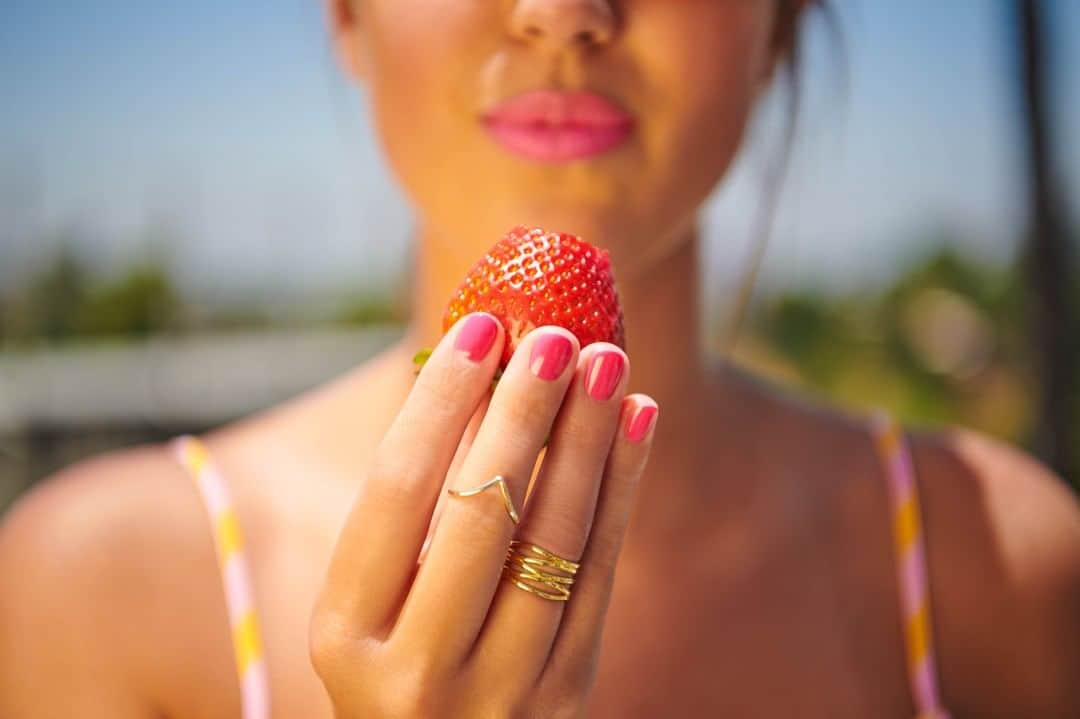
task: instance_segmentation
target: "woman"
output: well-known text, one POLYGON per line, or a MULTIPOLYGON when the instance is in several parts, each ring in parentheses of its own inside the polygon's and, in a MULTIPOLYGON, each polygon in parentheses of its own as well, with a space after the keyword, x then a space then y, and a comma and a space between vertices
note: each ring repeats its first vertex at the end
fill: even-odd
POLYGON ((1080 717, 1080 511, 1060 481, 1019 452, 967 433, 912 438, 909 451, 890 425, 804 406, 702 356, 696 300, 697 216, 705 197, 730 166, 754 102, 789 55, 806 2, 770 0, 506 0, 329 0, 331 27, 343 66, 370 93, 377 133, 418 214, 413 323, 405 340, 332 384, 200 438, 115 453, 68 469, 24 498, 5 521, 0 539, 0 715, 7 717, 262 717, 415 717, 748 717, 1080 717), (572 231, 610 250, 629 328, 627 353, 604 343, 582 348, 566 330, 548 327, 529 333, 491 396, 486 395, 505 336, 487 314, 468 315, 440 341, 440 311, 466 269, 506 229, 519 223, 572 231), (544 574, 573 578, 568 602, 544 597, 500 578, 508 546, 524 558, 531 542, 552 552, 544 574), (417 348, 438 345, 416 379, 409 359, 417 348), (535 458, 547 440, 543 466, 524 505, 535 458))

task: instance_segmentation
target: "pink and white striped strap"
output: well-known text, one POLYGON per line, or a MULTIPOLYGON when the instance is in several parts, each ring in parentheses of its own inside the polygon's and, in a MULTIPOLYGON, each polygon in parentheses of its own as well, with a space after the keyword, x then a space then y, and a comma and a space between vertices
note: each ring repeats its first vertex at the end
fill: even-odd
POLYGON ((182 436, 170 442, 170 449, 195 482, 210 519, 228 614, 238 679, 240 686, 243 719, 266 719, 270 717, 269 682, 244 548, 243 535, 225 482, 214 466, 205 445, 194 436, 182 436))
POLYGON ((884 465, 891 508, 892 527, 909 679, 918 719, 947 719, 948 714, 941 704, 932 632, 931 602, 926 555, 918 493, 912 460, 900 427, 886 414, 878 413, 872 422, 876 443, 884 465))

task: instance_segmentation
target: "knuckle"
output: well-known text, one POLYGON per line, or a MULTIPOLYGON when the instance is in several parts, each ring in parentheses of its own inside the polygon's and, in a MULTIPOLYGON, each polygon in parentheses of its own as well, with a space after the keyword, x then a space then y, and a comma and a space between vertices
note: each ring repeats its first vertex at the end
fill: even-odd
POLYGON ((425 464, 412 456, 380 450, 373 459, 369 474, 364 484, 364 493, 374 501, 394 507, 415 504, 416 493, 427 488, 427 474, 424 468, 425 464))
POLYGON ((469 683, 471 697, 484 697, 483 707, 475 707, 469 715, 482 719, 531 719, 542 716, 547 717, 546 713, 538 713, 539 707, 533 693, 519 683, 511 682, 496 688, 491 687, 490 682, 480 682, 475 679, 469 683))
POLYGON ((421 657, 411 657, 406 664, 397 663, 395 668, 387 674, 391 677, 387 683, 381 704, 385 715, 406 719, 441 716, 446 715, 449 708, 449 697, 446 680, 434 662, 421 657))
POLYGON ((389 691, 385 692, 383 700, 380 704, 385 715, 405 719, 410 719, 422 717, 438 716, 437 703, 429 687, 420 684, 412 680, 407 681, 399 679, 388 686, 389 691))
POLYGON ((470 378, 469 372, 453 362, 433 362, 426 365, 415 385, 414 390, 424 405, 425 412, 436 415, 436 418, 450 416, 457 412, 468 387, 475 382, 475 378, 470 378))
MULTIPOLYGON (((534 702, 529 702, 522 698, 515 697, 498 701, 491 710, 491 715, 503 719, 532 719, 539 716, 537 707, 534 702)), ((542 715, 547 716, 546 712, 542 715)))
POLYGON ((569 687, 546 693, 539 702, 541 708, 533 707, 529 710, 515 715, 523 718, 536 719, 540 717, 547 719, 579 719, 584 715, 585 693, 569 687))
POLYGON ((558 419, 553 438, 553 443, 559 446, 560 452, 569 454, 575 459, 575 465, 599 473, 605 464, 612 447, 612 441, 616 427, 614 419, 600 416, 591 408, 577 406, 568 411, 564 410, 558 419))
POLYGON ((613 465, 620 476, 631 478, 636 477, 644 468, 650 453, 650 443, 646 441, 635 443, 624 437, 620 443, 620 450, 616 455, 613 465))
POLYGON ((356 644, 351 640, 348 622, 345 617, 336 612, 324 610, 316 610, 312 615, 309 625, 308 640, 309 659, 317 674, 326 681, 331 680, 339 674, 343 667, 351 665, 357 659, 355 650, 356 644))
POLYGON ((586 519, 580 516, 581 512, 563 500, 550 496, 544 503, 537 503, 534 516, 529 519, 532 530, 537 534, 536 541, 560 553, 579 553, 586 543, 592 524, 591 519, 586 519))
POLYGON ((544 716, 569 719, 583 716, 585 704, 594 683, 597 667, 597 656, 593 654, 575 663, 571 672, 561 672, 557 675, 547 675, 538 688, 540 697, 545 708, 544 716))
POLYGON ((552 719, 580 719, 583 715, 583 710, 582 703, 576 699, 564 699, 549 705, 548 711, 543 715, 552 719))
POLYGON ((460 411, 462 402, 476 390, 488 385, 483 371, 477 371, 477 367, 450 360, 439 362, 431 362, 424 366, 413 388, 426 416, 432 416, 436 419, 452 417, 460 411))
POLYGON ((316 669, 334 662, 341 655, 344 648, 344 642, 342 641, 341 622, 328 612, 316 612, 312 618, 309 629, 309 653, 316 669))
POLYGON ((610 492, 613 496, 614 501, 620 502, 629 501, 628 497, 633 495, 644 466, 645 454, 639 450, 639 446, 629 446, 625 443, 619 442, 612 452, 605 473, 603 481, 610 486, 610 492))
POLYGON ((545 432, 549 426, 562 395, 551 392, 537 391, 517 391, 505 399, 499 408, 502 423, 506 425, 507 433, 519 434, 524 437, 530 437, 534 440, 545 432))
POLYGON ((464 503, 458 503, 459 510, 463 515, 463 525, 468 527, 468 531, 473 540, 472 545, 483 551, 495 543, 508 540, 508 527, 512 521, 508 517, 500 494, 492 489, 464 503))
POLYGON ((618 561, 622 543, 622 535, 612 532, 603 532, 594 537, 590 538, 588 560, 581 570, 597 574, 602 577, 609 577, 614 574, 618 561))

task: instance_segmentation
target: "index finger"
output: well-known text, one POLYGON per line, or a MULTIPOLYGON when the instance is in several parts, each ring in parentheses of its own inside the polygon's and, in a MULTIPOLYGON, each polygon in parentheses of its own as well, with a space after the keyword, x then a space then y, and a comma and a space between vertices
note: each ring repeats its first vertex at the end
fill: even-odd
POLYGON ((499 322, 486 312, 464 316, 441 340, 419 374, 416 383, 379 446, 334 550, 319 606, 348 616, 353 629, 366 625, 369 631, 392 621, 408 588, 441 486, 468 421, 490 387, 502 350, 503 331, 499 322))

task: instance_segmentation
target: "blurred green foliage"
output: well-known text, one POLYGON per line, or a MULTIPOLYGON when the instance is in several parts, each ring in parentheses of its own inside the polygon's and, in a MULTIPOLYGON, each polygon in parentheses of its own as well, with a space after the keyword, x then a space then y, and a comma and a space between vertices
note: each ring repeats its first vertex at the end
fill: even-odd
MULTIPOLYGON (((774 377, 835 402, 862 409, 884 408, 911 424, 926 426, 963 424, 1031 448, 1039 393, 1032 373, 1036 363, 1028 328, 1028 306, 1019 263, 994 266, 945 247, 924 255, 901 270, 891 284, 871 290, 832 294, 813 289, 784 291, 762 299, 753 315, 751 328, 738 355, 740 360, 774 377)), ((1080 423, 1074 422, 1074 448, 1080 449, 1080 423)), ((1080 395, 1070 401, 1075 412, 1080 409, 1080 395)), ((1076 451, 1070 466, 1080 466, 1080 452, 1076 451)))
POLYGON ((85 264, 69 251, 65 250, 26 283, 0 296, 0 345, 33 345, 60 342, 74 338, 139 337, 174 328, 180 318, 184 304, 174 289, 167 267, 151 262, 136 264, 118 277, 104 281, 95 280, 85 264))
POLYGON ((0 348, 26 348, 88 340, 131 340, 162 333, 177 333, 213 330, 247 330, 276 326, 318 323, 358 327, 405 322, 406 314, 403 304, 390 297, 393 293, 364 292, 344 297, 326 316, 309 319, 282 318, 254 303, 226 305, 209 309, 193 305, 176 286, 168 264, 159 260, 144 260, 131 265, 115 276, 103 278, 96 275, 85 262, 69 250, 62 250, 30 277, 0 292, 0 348))
POLYGON ((836 296, 813 290, 783 292, 765 299, 755 317, 752 333, 775 356, 787 363, 800 382, 827 395, 863 402, 875 398, 912 420, 931 423, 962 421, 978 408, 971 407, 972 394, 997 372, 1004 372, 1020 383, 1031 357, 1025 352, 1023 297, 1013 269, 982 264, 951 249, 941 249, 911 264, 888 287, 836 296))
POLYGON ((392 292, 370 292, 361 292, 347 298, 334 318, 336 322, 349 326, 360 327, 384 324, 404 324, 407 320, 407 309, 403 303, 393 301, 392 292))

